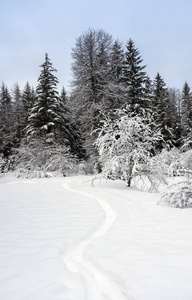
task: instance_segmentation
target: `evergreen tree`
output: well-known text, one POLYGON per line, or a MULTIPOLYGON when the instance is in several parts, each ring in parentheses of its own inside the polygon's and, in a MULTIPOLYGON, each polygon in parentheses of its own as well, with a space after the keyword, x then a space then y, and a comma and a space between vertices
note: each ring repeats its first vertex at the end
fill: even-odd
POLYGON ((39 82, 36 91, 37 98, 32 108, 28 119, 27 134, 28 137, 34 137, 43 139, 49 143, 54 142, 58 142, 62 144, 69 143, 68 138, 69 133, 65 126, 65 121, 63 115, 62 103, 61 102, 56 88, 58 81, 57 77, 53 74, 57 70, 53 68, 47 53, 45 55, 45 62, 40 66, 42 69, 38 81, 39 82))
POLYGON ((12 148, 14 144, 13 123, 13 113, 11 97, 10 93, 7 87, 6 87, 4 83, 3 82, 0 91, 0 153, 2 153, 4 157, 8 157, 11 152, 11 148, 12 148))
POLYGON ((114 81, 115 79, 118 84, 120 82, 122 78, 122 74, 124 58, 124 51, 123 51, 121 43, 116 40, 113 45, 112 49, 111 58, 111 67, 112 71, 111 72, 112 78, 114 81))
POLYGON ((63 85, 60 96, 60 98, 63 103, 66 103, 67 99, 67 94, 65 89, 63 85))
POLYGON ((143 98, 144 96, 143 106, 145 109, 146 110, 150 110, 148 111, 152 112, 151 108, 152 108, 153 91, 153 88, 152 81, 148 75, 147 74, 146 79, 144 83, 144 94, 143 98))
POLYGON ((26 121, 24 113, 24 109, 21 89, 20 88, 18 84, 16 83, 13 89, 13 96, 14 114, 14 129, 15 135, 17 142, 17 147, 19 146, 24 135, 24 129, 26 125, 26 121))
POLYGON ((23 116, 25 124, 25 128, 27 126, 27 122, 29 115, 30 111, 32 108, 36 98, 35 93, 35 92, 31 86, 30 86, 29 82, 27 82, 24 88, 22 96, 23 107, 23 111, 24 115, 23 116))
POLYGON ((169 88, 168 91, 168 100, 169 100, 167 113, 168 127, 171 127, 173 135, 173 144, 175 147, 179 147, 181 144, 181 120, 180 113, 181 115, 180 109, 181 103, 180 105, 181 100, 180 91, 174 88, 169 88))
MULTIPOLYGON (((56 88, 58 81, 56 77, 53 73, 57 71, 52 67, 52 65, 46 53, 45 58, 45 62, 40 66, 42 69, 38 81, 38 85, 36 89, 36 99, 32 108, 29 113, 27 129, 27 137, 31 140, 36 139, 40 139, 51 146, 55 144, 66 146, 70 148, 72 152, 81 157, 83 151, 80 145, 80 141, 78 133, 75 126, 72 121, 69 110, 67 106, 66 99, 66 95, 64 95, 64 89, 62 92, 62 98, 59 97, 58 92, 56 88)), ((37 143, 35 141, 34 145, 37 143)))
POLYGON ((182 141, 183 149, 191 148, 192 146, 192 96, 190 88, 187 82, 185 82, 182 93, 182 105, 181 103, 182 109, 181 119, 182 129, 182 141))
POLYGON ((125 85, 128 89, 127 98, 127 103, 130 107, 130 111, 134 113, 137 113, 146 107, 146 105, 144 102, 144 85, 146 78, 146 73, 144 70, 146 66, 142 64, 143 60, 141 56, 132 39, 131 39, 127 42, 126 47, 125 58, 124 62, 123 73, 123 77, 122 79, 125 85))
POLYGON ((161 142, 158 147, 160 151, 166 144, 170 148, 173 144, 173 134, 171 126, 169 120, 170 109, 169 108, 169 99, 168 90, 164 81, 158 72, 153 83, 153 92, 152 105, 153 117, 159 131, 160 129, 163 136, 164 142, 164 143, 161 142))
POLYGON ((60 98, 60 104, 61 116, 62 114, 64 120, 65 126, 66 136, 67 134, 72 153, 74 153, 77 157, 81 159, 85 157, 85 150, 83 149, 82 142, 82 134, 77 122, 77 121, 72 112, 72 105, 71 107, 68 99, 67 94, 67 93, 64 87, 62 87, 60 98))
POLYGON ((110 65, 111 67, 110 74, 110 80, 108 80, 108 95, 107 99, 109 103, 107 106, 107 110, 110 109, 112 113, 114 109, 118 109, 124 105, 125 103, 125 99, 126 89, 125 89, 123 84, 122 83, 123 68, 124 58, 124 52, 122 48, 122 45, 117 41, 115 41, 112 48, 110 65))

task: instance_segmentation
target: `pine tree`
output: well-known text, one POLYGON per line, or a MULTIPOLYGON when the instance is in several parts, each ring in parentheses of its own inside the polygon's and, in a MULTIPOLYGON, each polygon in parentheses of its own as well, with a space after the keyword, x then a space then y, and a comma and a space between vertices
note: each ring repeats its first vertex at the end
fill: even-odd
POLYGON ((130 107, 130 111, 134 113, 138 113, 139 112, 146 107, 146 105, 144 101, 144 85, 146 78, 146 73, 144 70, 146 66, 142 64, 143 60, 141 57, 140 53, 136 47, 132 39, 131 39, 127 42, 126 47, 125 58, 124 62, 123 73, 123 77, 122 79, 125 85, 128 89, 127 98, 127 103, 130 107))

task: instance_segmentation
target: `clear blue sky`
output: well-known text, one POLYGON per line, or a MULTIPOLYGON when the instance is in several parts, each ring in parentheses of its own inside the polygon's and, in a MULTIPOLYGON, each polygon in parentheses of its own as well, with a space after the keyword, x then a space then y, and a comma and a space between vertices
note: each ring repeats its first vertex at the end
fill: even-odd
POLYGON ((153 80, 158 71, 169 87, 182 88, 186 80, 192 88, 192 0, 0 0, 0 41, 1 45, 0 50, 0 84, 3 82, 11 88, 17 81, 22 89, 27 80, 36 88, 38 78, 40 71, 39 65, 44 62, 44 55, 47 52, 54 66, 58 71, 56 75, 60 83, 58 87, 60 91, 63 84, 68 91, 71 78, 71 48, 74 47, 76 38, 89 28, 100 29, 100 28, 109 33, 116 39, 118 38, 124 44, 132 37, 143 58, 143 63, 147 65, 146 71, 153 80))

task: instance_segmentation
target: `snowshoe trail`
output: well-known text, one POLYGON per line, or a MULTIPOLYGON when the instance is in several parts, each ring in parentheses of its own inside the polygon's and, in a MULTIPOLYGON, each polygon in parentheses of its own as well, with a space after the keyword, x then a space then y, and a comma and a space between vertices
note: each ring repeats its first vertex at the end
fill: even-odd
POLYGON ((96 300, 91 297, 94 293, 94 298, 97 291, 98 296, 98 300, 128 300, 133 298, 127 297, 121 290, 121 288, 115 280, 111 277, 94 261, 89 257, 85 256, 85 251, 86 247, 92 243, 95 239, 102 238, 108 231, 110 229, 116 218, 116 213, 114 209, 109 205, 105 199, 97 195, 96 191, 90 189, 86 192, 87 191, 81 191, 74 189, 69 186, 70 180, 63 184, 63 187, 69 191, 86 196, 97 201, 101 207, 104 213, 104 220, 91 235, 80 242, 80 243, 62 258, 64 262, 69 271, 73 273, 77 273, 79 272, 84 279, 86 285, 87 282, 86 296, 86 300, 96 300), (92 294, 91 290, 95 292, 92 294))

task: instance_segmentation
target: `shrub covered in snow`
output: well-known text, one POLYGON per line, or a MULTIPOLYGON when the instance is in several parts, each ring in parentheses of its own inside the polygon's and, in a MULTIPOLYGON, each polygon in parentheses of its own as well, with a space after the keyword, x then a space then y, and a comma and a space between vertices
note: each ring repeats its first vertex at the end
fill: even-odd
POLYGON ((160 132, 154 132, 149 124, 149 118, 144 119, 139 116, 130 116, 125 112, 121 110, 117 110, 116 115, 116 119, 112 120, 107 118, 103 122, 103 126, 100 131, 95 144, 100 155, 99 160, 102 170, 102 175, 104 178, 119 179, 125 180, 129 187, 133 178, 140 176, 147 176, 151 184, 156 189, 157 184, 164 179, 162 168, 162 162, 156 159, 152 154, 155 148, 155 144, 162 138, 160 132))
POLYGON ((159 160, 160 160, 166 165, 169 167, 164 171, 168 171, 170 172, 165 175, 173 175, 175 171, 182 168, 181 163, 181 154, 178 148, 173 148, 172 149, 168 151, 167 149, 163 149, 162 151, 158 156, 159 160))
POLYGON ((192 150, 188 150, 188 151, 181 153, 181 159, 182 157, 181 161, 181 164, 184 169, 187 169, 192 170, 192 150))
POLYGON ((163 192, 162 195, 160 202, 157 204, 164 203, 172 207, 179 208, 183 208, 192 207, 192 181, 188 180, 189 181, 183 181, 172 185, 167 188, 166 191, 163 192))
POLYGON ((63 174, 63 177, 76 172, 76 165, 77 161, 75 157, 71 155, 68 148, 64 146, 52 144, 50 145, 42 142, 38 142, 33 144, 29 146, 23 146, 19 148, 15 160, 16 161, 15 166, 15 172, 17 177, 34 178, 48 177, 52 177, 55 173, 59 174, 63 174))
POLYGON ((190 173, 192 176, 192 150, 189 150, 185 152, 182 152, 178 149, 174 148, 168 151, 165 148, 158 156, 161 161, 170 168, 165 169, 168 170, 170 171, 165 175, 171 176, 169 175, 179 176, 183 176, 190 177, 190 173))

